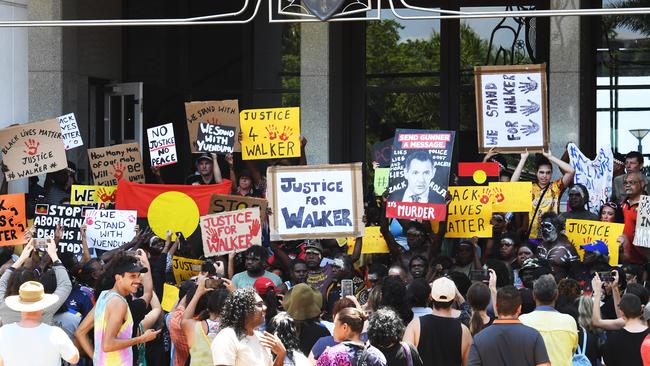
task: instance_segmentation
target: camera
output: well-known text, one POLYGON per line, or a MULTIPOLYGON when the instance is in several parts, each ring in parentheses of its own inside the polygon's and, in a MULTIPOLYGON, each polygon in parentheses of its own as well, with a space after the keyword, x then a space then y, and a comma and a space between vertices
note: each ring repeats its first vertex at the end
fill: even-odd
POLYGON ((478 270, 472 270, 470 274, 470 280, 474 282, 489 282, 489 278, 490 278, 488 269, 480 269, 478 270))

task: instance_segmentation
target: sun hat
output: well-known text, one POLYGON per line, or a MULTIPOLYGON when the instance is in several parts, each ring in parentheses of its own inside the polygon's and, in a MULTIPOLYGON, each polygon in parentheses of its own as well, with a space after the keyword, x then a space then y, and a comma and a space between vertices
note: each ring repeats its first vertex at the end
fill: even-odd
POLYGON ((5 300, 6 305, 12 310, 20 312, 33 312, 42 310, 56 303, 60 298, 54 294, 45 294, 43 285, 39 282, 35 281, 27 281, 20 286, 19 291, 19 295, 8 296, 5 300))
POLYGON ((306 284, 302 283, 291 288, 286 294, 284 299, 283 306, 287 312, 293 319, 298 321, 316 318, 320 315, 322 303, 322 294, 317 290, 306 284))

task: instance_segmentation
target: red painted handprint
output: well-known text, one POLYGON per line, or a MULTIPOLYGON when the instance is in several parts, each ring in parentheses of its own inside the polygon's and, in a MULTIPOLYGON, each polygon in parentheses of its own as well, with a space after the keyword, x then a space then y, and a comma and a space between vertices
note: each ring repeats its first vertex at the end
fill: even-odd
POLYGON ((271 126, 267 126, 266 129, 269 135, 269 139, 272 140, 276 139, 277 137, 278 131, 276 126, 274 125, 269 125, 271 126))
POLYGON ((252 236, 256 236, 259 233, 261 225, 260 226, 260 221, 257 219, 255 219, 249 227, 250 232, 252 236))
POLYGON ((293 133, 292 127, 284 126, 282 134, 278 138, 282 141, 286 141, 290 138, 293 133))
POLYGON ((504 198, 503 191, 499 188, 494 188, 494 197, 497 203, 504 201, 505 197, 504 198))
POLYGON ((483 191, 483 195, 479 200, 482 204, 486 204, 490 202, 490 193, 491 193, 490 189, 486 189, 483 191))
POLYGON ((125 167, 120 163, 115 163, 117 164, 113 164, 112 167, 114 171, 113 175, 118 181, 122 179, 124 174, 124 171, 125 167))
POLYGON ((106 202, 114 202, 115 200, 115 190, 112 194, 108 194, 106 189, 104 188, 99 188, 97 191, 97 195, 101 202, 105 203, 106 202))
POLYGON ((40 143, 37 141, 33 139, 29 139, 24 143, 26 146, 26 150, 24 150, 25 153, 31 156, 37 154, 40 143))
POLYGON ((219 237, 215 229, 213 228, 207 228, 206 231, 209 241, 213 243, 218 244, 219 242, 219 237))

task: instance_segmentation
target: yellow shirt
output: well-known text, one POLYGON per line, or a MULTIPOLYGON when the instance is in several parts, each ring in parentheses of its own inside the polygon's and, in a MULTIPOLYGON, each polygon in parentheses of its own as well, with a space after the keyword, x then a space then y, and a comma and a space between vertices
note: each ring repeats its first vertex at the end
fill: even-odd
POLYGON ((551 212, 559 213, 560 203, 560 195, 564 187, 562 178, 560 178, 550 183, 550 186, 544 195, 542 202, 539 206, 539 209, 535 218, 532 218, 543 190, 537 183, 532 184, 532 205, 529 214, 529 218, 533 224, 530 233, 530 238, 541 238, 541 235, 537 232, 541 223, 541 218, 544 213, 551 212))
POLYGON ((539 331, 543 338, 550 361, 553 366, 572 366, 572 358, 578 344, 578 337, 577 326, 574 318, 569 315, 560 313, 549 307, 543 306, 530 313, 521 315, 519 319, 524 325, 529 326, 539 331))

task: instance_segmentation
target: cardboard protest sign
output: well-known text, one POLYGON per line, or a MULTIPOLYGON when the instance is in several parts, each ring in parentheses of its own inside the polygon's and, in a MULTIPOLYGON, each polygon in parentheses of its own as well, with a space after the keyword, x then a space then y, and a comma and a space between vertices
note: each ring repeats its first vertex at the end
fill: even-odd
POLYGON ((180 284, 189 279, 199 274, 201 270, 201 267, 204 261, 203 260, 187 258, 178 256, 172 256, 172 269, 176 284, 180 284))
POLYGON ((171 312, 174 306, 179 298, 179 288, 170 284, 164 283, 163 286, 163 297, 161 301, 161 306, 163 310, 167 312, 171 312))
POLYGON ((72 253, 76 255, 81 255, 82 251, 82 246, 81 227, 84 222, 85 210, 95 209, 91 207, 64 205, 42 204, 37 204, 35 208, 35 217, 33 225, 36 230, 36 238, 53 238, 57 224, 65 228, 62 238, 59 243, 59 253, 72 253))
POLYGON ((71 113, 66 115, 58 117, 60 128, 64 142, 65 150, 69 150, 76 147, 82 146, 83 144, 82 138, 80 132, 74 113, 71 113))
POLYGON ((464 187, 449 187, 449 192, 452 198, 448 208, 447 221, 447 229, 445 237, 450 238, 467 238, 472 237, 487 238, 492 237, 492 226, 490 222, 492 214, 492 207, 491 203, 492 199, 489 188, 478 186, 472 186, 464 187))
POLYGON ((373 161, 378 163, 379 167, 386 168, 390 167, 392 149, 393 143, 393 138, 374 144, 372 147, 372 151, 373 161))
POLYGON ((22 244, 24 241, 24 236, 27 226, 25 208, 25 194, 23 193, 0 195, 0 246, 6 246, 22 244))
POLYGON ((203 241, 203 250, 205 258, 236 252, 244 251, 253 245, 261 245, 261 231, 260 212, 258 207, 207 215, 200 218, 200 224, 203 241))
POLYGON ((86 210, 85 214, 86 232, 86 238, 89 247, 107 251, 118 248, 124 244, 129 242, 135 237, 136 231, 136 225, 137 211, 129 210, 105 210, 86 210))
POLYGON ((279 166, 269 167, 267 171, 267 198, 274 214, 270 218, 271 240, 286 240, 320 238, 344 238, 350 236, 356 237, 363 236, 365 228, 362 218, 364 213, 361 168, 361 163, 303 166, 279 166))
MULTIPOLYGON (((192 154, 198 152, 197 135, 199 127, 198 124, 202 122, 216 125, 227 126, 236 128, 235 136, 238 136, 240 123, 239 118, 239 111, 238 100, 225 100, 221 101, 200 101, 185 103, 186 118, 191 150, 192 154)), ((238 151, 242 150, 240 145, 237 141, 233 150, 238 151)))
POLYGON ((650 247, 650 196, 642 195, 638 206, 636 226, 635 231, 635 235, 633 243, 635 245, 645 247, 650 247))
POLYGON ((268 202, 266 199, 247 197, 236 195, 228 195, 214 194, 212 196, 208 213, 218 213, 239 210, 254 207, 259 207, 261 218, 264 224, 267 220, 267 210, 268 202))
POLYGON ((256 109, 245 110, 240 113, 240 121, 242 132, 242 160, 269 159, 300 157, 301 152, 300 137, 300 107, 286 108, 256 109))
POLYGON ((531 207, 532 193, 532 182, 491 182, 489 185, 489 192, 492 197, 492 212, 529 212, 531 207))
MULTIPOLYGON (((373 226, 373 227, 365 227, 365 233, 363 237, 363 241, 362 254, 381 253, 389 253, 389 249, 387 244, 383 236, 380 231, 380 227, 373 226)), ((352 254, 354 250, 356 239, 355 237, 348 237, 347 240, 348 250, 348 254, 352 254)))
POLYGON ((609 264, 613 266, 618 265, 619 255, 619 246, 618 237, 623 234, 624 224, 585 220, 567 219, 566 222, 565 232, 568 239, 575 247, 582 261, 584 257, 584 251, 580 246, 592 243, 599 240, 605 243, 608 248, 609 254, 609 264))
POLYGON ((446 209, 445 199, 448 185, 455 132, 451 131, 437 131, 397 129, 392 151, 392 158, 389 177, 389 196, 386 208, 386 217, 443 221, 445 217, 446 209))
POLYGON ((149 141, 150 161, 152 167, 160 167, 173 164, 178 161, 175 142, 175 137, 172 122, 147 129, 148 143, 149 141))
POLYGON ((10 127, 0 130, 0 145, 2 149, 3 161, 7 169, 5 174, 7 181, 11 181, 56 171, 67 168, 67 160, 60 126, 57 118, 44 121, 10 127))
POLYGON ((233 152, 236 139, 236 128, 234 127, 214 125, 202 122, 199 124, 196 143, 198 152, 205 152, 221 154, 228 154, 233 152))
POLYGON ((72 185, 70 199, 70 203, 74 205, 85 205, 98 203, 103 204, 114 203, 116 198, 116 190, 117 186, 104 186, 82 185, 72 185))
POLYGON ((381 196, 385 192, 388 187, 389 181, 389 176, 390 168, 378 168, 374 170, 374 191, 376 196, 381 196))
POLYGON ((600 148, 595 159, 591 160, 584 155, 574 143, 569 143, 567 149, 570 161, 570 165, 575 169, 574 183, 579 183, 584 185, 589 192, 589 210, 598 215, 601 205, 608 201, 612 194, 613 166, 614 157, 611 148, 607 146, 600 148))
POLYGON ((97 185, 110 186, 116 186, 120 180, 124 179, 131 182, 144 183, 145 179, 142 160, 139 150, 138 143, 129 143, 107 147, 88 149, 88 154, 94 183, 97 185))
POLYGON ((546 73, 546 64, 536 65, 478 66, 474 68, 475 76, 477 125, 479 152, 485 153, 493 147, 497 151, 519 152, 548 150, 549 133, 548 128, 548 117, 546 73))

